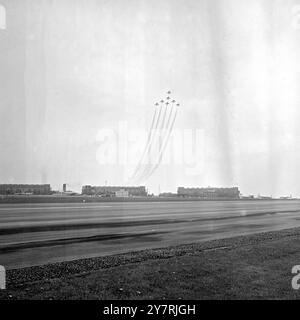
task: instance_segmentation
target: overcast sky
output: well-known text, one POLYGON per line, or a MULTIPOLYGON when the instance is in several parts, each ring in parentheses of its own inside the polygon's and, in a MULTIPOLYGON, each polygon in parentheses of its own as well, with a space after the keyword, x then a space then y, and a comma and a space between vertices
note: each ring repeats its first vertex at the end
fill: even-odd
POLYGON ((189 130, 201 132, 201 141, 196 143, 201 170, 192 171, 193 164, 164 164, 145 182, 150 191, 173 191, 179 186, 238 186, 243 194, 290 195, 300 196, 300 154, 299 145, 300 127, 297 122, 300 117, 300 1, 294 0, 114 0, 0 0, 0 4, 6 9, 6 28, 0 28, 0 183, 50 183, 54 188, 61 188, 61 183, 68 183, 71 189, 79 190, 82 184, 104 185, 123 185, 134 166, 120 163, 102 165, 98 154, 102 152, 101 129, 111 129, 117 134, 120 123, 126 123, 130 131, 147 130, 150 126, 155 102, 165 97, 168 89, 181 105, 174 129, 180 131, 189 130))

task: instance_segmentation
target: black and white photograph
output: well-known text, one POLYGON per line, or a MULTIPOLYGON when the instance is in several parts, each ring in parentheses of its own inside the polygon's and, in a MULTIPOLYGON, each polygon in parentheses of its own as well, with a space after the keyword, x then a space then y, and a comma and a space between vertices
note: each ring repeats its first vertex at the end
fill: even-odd
POLYGON ((300 144, 300 15, 300 0, 0 0, 0 306, 8 300, 89 300, 114 301, 99 309, 98 319, 131 318, 150 315, 154 318, 164 315, 187 318, 201 314, 194 301, 217 300, 298 300, 300 296, 300 144), (149 301, 142 310, 137 301, 149 301))

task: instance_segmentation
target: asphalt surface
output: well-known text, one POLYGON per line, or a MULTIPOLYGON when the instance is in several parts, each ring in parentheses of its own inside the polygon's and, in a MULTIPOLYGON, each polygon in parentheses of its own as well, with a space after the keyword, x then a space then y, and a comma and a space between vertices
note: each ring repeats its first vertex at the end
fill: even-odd
POLYGON ((63 261, 122 253, 132 251, 198 242, 260 232, 278 230, 300 226, 300 201, 293 200, 283 201, 204 201, 162 202, 92 203, 22 204, 0 204, 0 264, 8 269, 12 269, 63 261))

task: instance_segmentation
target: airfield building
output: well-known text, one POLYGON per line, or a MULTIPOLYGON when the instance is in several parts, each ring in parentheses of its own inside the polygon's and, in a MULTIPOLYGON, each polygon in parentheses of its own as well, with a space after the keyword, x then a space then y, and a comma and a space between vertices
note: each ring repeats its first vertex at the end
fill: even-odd
POLYGON ((129 192, 126 190, 122 189, 120 190, 115 192, 115 196, 118 197, 127 197, 129 196, 129 192))
POLYGON ((109 196, 120 196, 122 190, 124 196, 126 191, 126 195, 131 196, 147 196, 147 192, 145 186, 139 186, 135 187, 127 186, 93 186, 87 185, 82 187, 82 194, 84 195, 88 195, 109 196))
POLYGON ((25 194, 44 195, 52 194, 51 193, 51 189, 50 184, 0 184, 0 194, 3 195, 25 194))
POLYGON ((240 192, 238 188, 237 187, 227 188, 191 188, 179 187, 177 191, 177 195, 180 197, 195 197, 200 198, 206 200, 227 199, 239 199, 240 197, 240 192))

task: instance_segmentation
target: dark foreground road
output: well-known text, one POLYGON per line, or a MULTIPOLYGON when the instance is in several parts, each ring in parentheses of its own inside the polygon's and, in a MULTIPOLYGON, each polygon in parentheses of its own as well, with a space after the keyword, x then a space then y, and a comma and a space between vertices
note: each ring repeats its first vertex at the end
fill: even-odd
POLYGON ((0 204, 0 264, 10 269, 90 257, 103 256, 145 249, 192 243, 241 235, 282 229, 300 226, 300 201, 211 201, 187 202, 142 202, 120 203, 22 204, 0 204))
POLYGON ((152 249, 110 256, 84 259, 19 269, 7 270, 7 290, 0 290, 0 299, 44 299, 48 300, 59 299, 94 299, 98 300, 115 299, 128 299, 132 300, 141 299, 179 299, 188 301, 194 299, 300 299, 300 290, 293 286, 299 282, 299 277, 292 273, 293 266, 300 264, 300 228, 283 230, 202 242, 196 244, 182 245, 174 247, 152 249))

